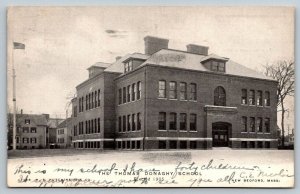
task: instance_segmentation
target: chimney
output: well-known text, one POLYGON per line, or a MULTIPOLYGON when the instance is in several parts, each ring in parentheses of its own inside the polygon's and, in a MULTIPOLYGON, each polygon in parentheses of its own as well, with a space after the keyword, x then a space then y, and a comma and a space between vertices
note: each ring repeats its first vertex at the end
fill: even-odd
POLYGON ((167 39, 159 38, 157 37, 147 36, 144 38, 145 46, 145 54, 150 55, 151 55, 156 52, 160 50, 165 48, 166 50, 168 47, 169 40, 167 39))
POLYGON ((116 62, 117 61, 122 58, 121 56, 117 56, 116 58, 116 62))
POLYGON ((193 44, 189 44, 185 47, 187 47, 187 52, 195 54, 204 55, 208 55, 208 51, 209 47, 198 45, 193 44))
POLYGON ((21 109, 21 115, 23 115, 23 109, 21 109))

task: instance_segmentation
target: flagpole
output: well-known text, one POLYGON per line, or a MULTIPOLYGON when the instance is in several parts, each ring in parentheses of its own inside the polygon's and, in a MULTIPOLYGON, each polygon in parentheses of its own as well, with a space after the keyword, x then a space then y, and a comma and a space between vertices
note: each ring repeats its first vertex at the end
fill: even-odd
POLYGON ((14 62, 14 49, 12 49, 12 66, 13 76, 12 74, 13 80, 13 150, 16 150, 16 80, 15 80, 16 78, 14 62))

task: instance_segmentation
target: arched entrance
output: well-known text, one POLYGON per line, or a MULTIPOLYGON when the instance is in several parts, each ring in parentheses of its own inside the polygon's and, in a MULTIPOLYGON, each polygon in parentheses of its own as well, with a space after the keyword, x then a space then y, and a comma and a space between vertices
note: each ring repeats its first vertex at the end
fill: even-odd
POLYGON ((212 129, 213 147, 228 147, 229 145, 229 137, 231 129, 231 125, 230 123, 222 122, 217 122, 212 124, 212 129))

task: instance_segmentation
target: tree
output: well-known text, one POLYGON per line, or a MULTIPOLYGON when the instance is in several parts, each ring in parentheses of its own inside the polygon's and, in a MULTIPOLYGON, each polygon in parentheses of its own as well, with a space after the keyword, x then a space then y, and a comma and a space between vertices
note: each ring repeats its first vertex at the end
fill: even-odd
POLYGON ((271 65, 265 65, 265 75, 269 76, 278 81, 277 92, 277 107, 280 107, 279 112, 281 112, 281 132, 282 132, 281 136, 282 146, 284 146, 284 125, 285 113, 289 110, 285 108, 285 104, 284 103, 287 96, 294 96, 295 80, 295 74, 294 63, 293 61, 289 61, 283 60, 271 65))

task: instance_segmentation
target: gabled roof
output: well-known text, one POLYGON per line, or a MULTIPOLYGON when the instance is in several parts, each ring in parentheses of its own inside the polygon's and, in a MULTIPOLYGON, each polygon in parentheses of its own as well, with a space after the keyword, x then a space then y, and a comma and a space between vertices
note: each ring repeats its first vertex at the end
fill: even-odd
POLYGON ((205 67, 200 61, 206 60, 210 58, 215 58, 224 60, 228 60, 226 63, 226 71, 224 74, 240 76, 256 78, 270 80, 275 80, 269 77, 268 77, 263 74, 237 63, 227 58, 221 57, 217 55, 213 54, 207 56, 174 50, 168 49, 162 49, 155 53, 148 58, 141 66, 148 64, 152 64, 170 67, 173 67, 186 69, 202 71, 207 72, 214 72, 205 67))
POLYGON ((109 72, 124 73, 123 64, 123 62, 130 58, 133 58, 147 60, 149 57, 149 55, 138 53, 131 53, 133 54, 128 54, 122 57, 118 60, 113 63, 103 71, 105 72, 109 72))
POLYGON ((49 128, 57 128, 60 123, 64 121, 64 119, 56 118, 52 118, 48 119, 48 120, 47 124, 49 128))
POLYGON ((70 122, 71 120, 71 118, 66 118, 68 119, 64 119, 57 127, 58 128, 63 128, 67 127, 67 122, 70 122))
POLYGON ((46 115, 40 114, 18 114, 17 117, 17 123, 18 125, 23 124, 25 120, 29 119, 30 121, 31 122, 32 122, 37 125, 45 125, 46 127, 47 123, 47 119, 46 115))

